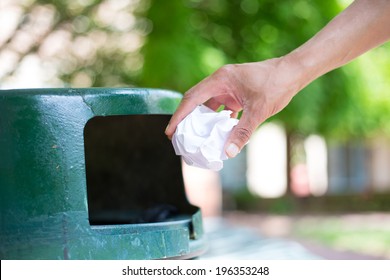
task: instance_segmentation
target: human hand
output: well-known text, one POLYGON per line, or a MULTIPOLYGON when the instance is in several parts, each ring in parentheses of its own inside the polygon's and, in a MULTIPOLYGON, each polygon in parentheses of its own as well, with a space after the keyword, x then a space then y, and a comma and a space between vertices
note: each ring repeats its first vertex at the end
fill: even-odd
POLYGON ((283 57, 267 60, 262 62, 228 65, 224 66, 192 88, 185 94, 180 105, 170 121, 165 133, 171 138, 178 124, 198 105, 203 103, 215 111, 220 105, 224 105, 226 109, 233 111, 232 117, 236 117, 238 112, 243 110, 240 121, 234 128, 225 145, 226 154, 230 157, 234 157, 243 148, 258 125, 284 108, 290 101, 296 93, 313 80, 330 71, 345 64, 366 51, 385 42, 390 39, 390 31, 388 27, 390 22, 390 1, 384 0, 355 0, 346 10, 336 17, 313 37, 300 47, 283 57))
POLYGON ((178 108, 172 117, 165 132, 168 137, 171 138, 176 129, 177 125, 191 112, 199 105, 203 103, 211 109, 216 110, 223 104, 226 110, 232 110, 232 117, 237 117, 238 112, 243 111, 239 122, 233 129, 225 145, 225 152, 230 157, 235 157, 249 140, 250 137, 258 125, 281 110, 289 103, 292 98, 305 84, 299 76, 299 68, 294 63, 290 63, 285 57, 267 60, 262 62, 239 64, 225 65, 185 93, 185 94, 178 108))

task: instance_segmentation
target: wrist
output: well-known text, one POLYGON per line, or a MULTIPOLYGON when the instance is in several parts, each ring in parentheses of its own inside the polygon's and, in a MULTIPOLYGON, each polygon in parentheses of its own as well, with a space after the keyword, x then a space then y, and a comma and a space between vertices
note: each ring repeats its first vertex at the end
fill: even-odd
POLYGON ((279 58, 277 73, 279 73, 280 78, 284 79, 285 86, 290 92, 294 92, 294 95, 305 87, 316 78, 309 65, 305 65, 298 55, 294 53, 291 53, 279 58))
POLYGON ((305 50, 297 49, 282 57, 282 59, 284 64, 288 65, 290 73, 293 73, 295 80, 294 82, 298 88, 298 91, 302 89, 319 77, 329 71, 323 68, 321 62, 321 58, 318 58, 318 54, 315 53, 311 54, 304 51, 305 50))

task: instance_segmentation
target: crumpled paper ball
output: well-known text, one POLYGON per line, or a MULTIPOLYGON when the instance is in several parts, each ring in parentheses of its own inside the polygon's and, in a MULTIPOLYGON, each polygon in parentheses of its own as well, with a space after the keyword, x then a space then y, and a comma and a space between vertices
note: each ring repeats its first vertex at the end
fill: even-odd
POLYGON ((172 138, 172 142, 176 155, 181 155, 183 159, 188 165, 218 171, 223 168, 223 160, 229 159, 224 150, 225 143, 233 128, 238 122, 238 120, 230 117, 231 111, 227 110, 216 112, 203 105, 200 105, 184 119, 179 123, 175 132, 172 138))

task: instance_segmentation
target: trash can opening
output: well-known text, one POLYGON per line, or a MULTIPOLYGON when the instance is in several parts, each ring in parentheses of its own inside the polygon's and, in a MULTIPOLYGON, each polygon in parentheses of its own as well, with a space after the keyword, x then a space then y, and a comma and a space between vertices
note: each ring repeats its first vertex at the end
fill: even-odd
POLYGON ((88 207, 89 221, 91 225, 131 224, 161 222, 179 220, 194 214, 194 207, 189 204, 186 198, 184 187, 180 158, 176 156, 170 142, 165 135, 164 131, 170 117, 169 115, 127 115, 125 116, 115 116, 95 117, 88 121, 84 129, 84 134, 86 173, 88 207))

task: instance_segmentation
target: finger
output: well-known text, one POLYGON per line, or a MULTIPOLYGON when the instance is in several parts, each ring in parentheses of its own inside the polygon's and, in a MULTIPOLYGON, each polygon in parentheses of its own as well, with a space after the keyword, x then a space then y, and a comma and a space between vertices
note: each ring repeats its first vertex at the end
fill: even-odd
POLYGON ((190 100, 186 99, 183 98, 176 111, 171 118, 166 128, 165 133, 168 137, 170 139, 175 131, 178 124, 191 112, 195 109, 198 104, 199 103, 194 100, 190 100))
POLYGON ((183 97, 176 111, 171 118, 167 127, 165 133, 170 140, 175 131, 178 124, 190 113, 199 105, 202 104, 209 99, 210 92, 209 91, 209 95, 203 94, 202 95, 202 91, 198 91, 195 87, 189 90, 183 97))
POLYGON ((232 112, 231 115, 232 118, 238 118, 238 116, 239 112, 232 112))
POLYGON ((233 129, 226 143, 225 147, 225 151, 228 157, 231 158, 235 157, 249 141, 249 140, 259 123, 253 121, 253 118, 249 112, 243 112, 240 120, 236 126, 233 129))
POLYGON ((222 104, 214 99, 212 98, 210 99, 204 103, 204 105, 211 109, 215 111, 217 111, 217 110, 222 104))
POLYGON ((237 118, 239 113, 239 112, 229 107, 225 106, 225 110, 229 110, 233 112, 230 114, 231 118, 237 118))

